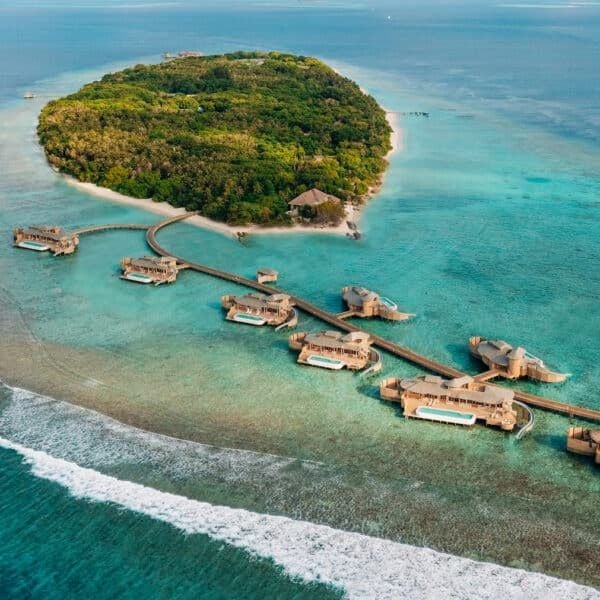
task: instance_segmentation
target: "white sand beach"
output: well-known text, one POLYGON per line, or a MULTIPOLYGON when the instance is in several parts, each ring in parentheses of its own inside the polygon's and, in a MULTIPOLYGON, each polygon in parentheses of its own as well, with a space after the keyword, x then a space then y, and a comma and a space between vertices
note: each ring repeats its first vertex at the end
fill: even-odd
MULTIPOLYGON (((323 233, 343 236, 354 233, 347 223, 356 223, 360 217, 362 205, 355 205, 348 203, 346 207, 346 215, 342 222, 337 227, 330 227, 318 225, 300 225, 267 227, 255 225, 230 225, 197 215, 191 217, 186 221, 197 226, 236 238, 240 235, 306 233, 323 233)), ((167 217, 181 215, 187 211, 183 208, 176 208, 165 202, 156 202, 151 199, 142 199, 131 197, 91 183, 79 181, 72 176, 61 175, 68 184, 89 194, 108 201, 128 205, 167 217)), ((403 150, 403 137, 398 114, 390 111, 386 111, 386 117, 392 129, 391 140, 391 148, 386 157, 388 161, 394 153, 403 150)), ((371 197, 378 192, 381 185, 370 188, 368 196, 371 197)))

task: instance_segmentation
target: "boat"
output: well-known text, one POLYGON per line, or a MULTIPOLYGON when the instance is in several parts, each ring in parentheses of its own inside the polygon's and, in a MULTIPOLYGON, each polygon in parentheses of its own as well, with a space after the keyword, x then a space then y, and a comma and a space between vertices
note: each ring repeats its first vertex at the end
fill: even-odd
POLYGON ((31 91, 27 91, 23 96, 24 99, 34 99, 35 97, 35 96, 31 91))
POLYGON ((246 313, 236 313, 230 318, 234 321, 251 325, 257 326, 261 326, 266 323, 266 319, 260 316, 246 313))
POLYGON ((313 366, 334 370, 339 370, 345 367, 345 363, 340 360, 318 355, 314 355, 310 354, 306 359, 306 363, 313 366))
POLYGON ((446 409, 437 408, 426 406, 419 406, 415 411, 415 416, 419 418, 433 421, 470 426, 474 425, 476 421, 476 415, 472 413, 446 409))
POLYGON ((153 282, 153 279, 147 275, 141 273, 133 272, 129 272, 122 276, 123 278, 137 283, 148 284, 153 282))
POLYGON ((25 240, 16 244, 18 247, 31 250, 40 251, 46 251, 50 249, 48 245, 35 241, 25 240))

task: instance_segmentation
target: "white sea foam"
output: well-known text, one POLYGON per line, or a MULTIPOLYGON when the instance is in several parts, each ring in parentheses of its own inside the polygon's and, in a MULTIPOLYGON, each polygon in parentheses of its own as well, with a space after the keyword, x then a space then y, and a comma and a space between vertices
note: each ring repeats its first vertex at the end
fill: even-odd
POLYGON ((283 471, 293 465, 313 473, 319 469, 325 470, 329 480, 332 476, 330 469, 323 463, 254 451, 210 445, 163 435, 127 425, 99 412, 49 397, 21 388, 0 384, 0 389, 8 390, 10 397, 0 412, 0 433, 25 446, 45 451, 51 455, 104 471, 124 464, 159 463, 162 472, 170 478, 181 476, 199 479, 218 472, 220 480, 226 478, 233 483, 260 475, 281 478, 283 471))
POLYGON ((18 452, 30 466, 33 474, 64 486, 75 498, 111 503, 165 522, 189 534, 205 534, 260 557, 270 558, 283 567, 288 575, 310 582, 320 582, 344 589, 348 598, 375 598, 380 600, 403 598, 554 598, 587 599, 600 598, 597 590, 548 576, 466 559, 423 548, 419 548, 282 517, 261 514, 207 503, 168 493, 103 474, 0 437, 0 447, 18 452))

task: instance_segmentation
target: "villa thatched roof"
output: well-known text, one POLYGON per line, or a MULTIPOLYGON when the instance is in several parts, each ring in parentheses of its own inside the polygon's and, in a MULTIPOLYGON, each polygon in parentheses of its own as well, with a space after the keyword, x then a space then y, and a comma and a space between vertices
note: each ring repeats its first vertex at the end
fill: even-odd
POLYGON ((452 380, 446 380, 438 376, 425 376, 412 379, 405 379, 401 380, 400 385, 401 389, 421 395, 440 396, 446 396, 461 400, 482 404, 493 405, 500 405, 506 402, 512 402, 514 395, 514 391, 496 386, 484 385, 478 389, 469 389, 469 385, 473 380, 469 377, 463 377, 452 380))
POLYGON ((266 307, 277 308, 290 308, 293 304, 289 295, 280 293, 270 295, 255 292, 240 296, 233 297, 235 302, 238 306, 261 309, 266 307))
POLYGON ((483 357, 484 357, 498 365, 507 366, 509 358, 520 359, 526 357, 526 352, 524 348, 520 347, 514 347, 502 340, 482 340, 477 347, 477 352, 483 357))
POLYGON ((293 199, 288 203, 292 208, 302 206, 317 206, 326 202, 332 202, 339 203, 342 201, 335 196, 325 193, 318 189, 314 188, 304 192, 293 199))
POLYGON ((317 346, 335 349, 346 349, 354 351, 362 349, 367 350, 371 343, 370 336, 364 332, 356 331, 345 334, 335 331, 322 331, 324 332, 306 334, 305 342, 317 346))
POLYGON ((356 286, 352 286, 343 293, 343 299, 349 304, 353 306, 362 306, 363 302, 375 301, 379 301, 379 296, 373 292, 363 287, 356 286))
POLYGON ((162 257, 146 256, 139 258, 131 258, 127 257, 122 260, 122 265, 130 265, 134 267, 158 270, 165 270, 176 266, 176 259, 172 257, 162 257))
POLYGON ((59 241, 62 239, 70 237, 74 235, 55 225, 33 225, 28 228, 23 228, 22 231, 23 235, 30 236, 41 236, 50 240, 59 241))

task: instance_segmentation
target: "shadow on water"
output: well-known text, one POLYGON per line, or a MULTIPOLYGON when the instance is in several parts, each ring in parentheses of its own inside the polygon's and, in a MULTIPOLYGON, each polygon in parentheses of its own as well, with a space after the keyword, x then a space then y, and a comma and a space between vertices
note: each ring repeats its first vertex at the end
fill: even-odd
POLYGON ((362 379, 357 386, 357 391, 362 395, 371 400, 376 400, 380 406, 383 406, 391 410, 394 417, 404 420, 403 410, 400 404, 396 402, 392 402, 382 399, 379 394, 378 374, 374 374, 368 379, 362 379))
POLYGON ((445 348, 453 359, 453 366, 460 369, 465 370, 471 373, 477 373, 485 369, 485 365, 484 365, 470 354, 466 340, 465 344, 455 343, 450 343, 445 345, 445 348))
POLYGON ((216 311, 222 309, 222 306, 220 301, 211 301, 206 304, 207 308, 210 308, 216 311))
POLYGON ((538 433, 535 437, 536 442, 550 449, 554 452, 562 454, 566 453, 566 440, 564 435, 554 434, 546 434, 538 433))
POLYGON ((585 471, 593 475, 597 472, 597 466, 594 464, 593 457, 581 455, 567 451, 566 446, 566 435, 550 434, 535 435, 535 442, 540 444, 551 450, 555 454, 562 460, 570 462, 573 468, 582 469, 582 476, 585 471))

